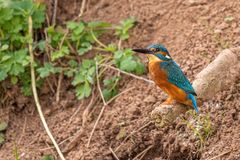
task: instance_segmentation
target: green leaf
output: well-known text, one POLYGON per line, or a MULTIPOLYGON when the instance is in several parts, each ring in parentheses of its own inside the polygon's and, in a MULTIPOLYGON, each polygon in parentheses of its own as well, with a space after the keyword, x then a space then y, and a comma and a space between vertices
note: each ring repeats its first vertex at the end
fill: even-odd
POLYGON ((227 22, 232 22, 234 19, 234 17, 232 16, 227 16, 223 19, 227 22))
POLYGON ((85 59, 82 61, 82 67, 86 69, 90 68, 93 64, 94 61, 93 60, 85 59))
POLYGON ((101 92, 103 92, 104 99, 107 101, 110 100, 110 99, 118 94, 118 91, 115 89, 111 90, 107 89, 105 89, 101 92))
POLYGON ((64 76, 65 75, 68 77, 73 77, 75 71, 72 69, 68 69, 70 70, 65 70, 64 72, 64 76))
POLYGON ((88 75, 93 76, 95 74, 96 70, 95 65, 91 67, 88 69, 88 75))
POLYGON ((79 99, 83 99, 84 97, 84 85, 82 84, 80 85, 78 85, 75 90, 77 98, 79 99))
POLYGON ((143 74, 145 70, 145 69, 144 65, 140 62, 137 62, 137 66, 135 70, 135 73, 139 75, 143 74))
POLYGON ((78 23, 71 21, 69 22, 67 22, 67 28, 72 30, 78 27, 78 23))
POLYGON ((3 133, 0 133, 0 145, 2 145, 4 143, 5 139, 5 137, 3 133))
POLYGON ((51 57, 52 61, 56 61, 55 60, 65 56, 66 54, 67 56, 70 52, 67 46, 61 46, 63 47, 59 50, 54 52, 53 51, 51 57))
POLYGON ((72 82, 72 85, 76 86, 77 85, 84 82, 85 80, 85 76, 80 72, 76 73, 76 74, 72 82))
MULTIPOLYGON (((27 72, 23 73, 20 74, 19 77, 20 82, 21 86, 21 92, 22 92, 24 96, 31 96, 32 94, 31 81, 30 70, 27 70, 27 72)), ((37 79, 37 87, 39 87, 39 83, 37 79)))
POLYGON ((125 137, 126 137, 127 133, 125 128, 123 126, 123 129, 122 127, 116 137, 116 140, 119 140, 125 137))
POLYGON ((7 129, 8 125, 6 122, 1 122, 0 125, 0 132, 3 131, 5 131, 7 129))
POLYGON ((68 63, 71 68, 76 68, 78 65, 78 63, 74 60, 70 60, 68 63))
POLYGON ((73 32, 76 36, 77 35, 81 34, 84 30, 85 27, 84 24, 80 22, 77 27, 77 28, 74 29, 73 32))
POLYGON ((107 101, 110 99, 111 99, 112 95, 112 91, 107 89, 103 89, 103 91, 102 91, 104 99, 107 101))
POLYGON ((37 69, 37 71, 39 74, 41 78, 43 78, 47 77, 51 74, 60 73, 61 72, 61 68, 57 67, 55 67, 50 63, 46 63, 45 62, 44 67, 41 67, 37 69))
POLYGON ((17 63, 13 63, 12 66, 10 73, 9 71, 10 75, 14 75, 17 76, 19 74, 24 72, 24 68, 21 64, 17 63))
POLYGON ((89 83, 93 84, 94 82, 93 76, 92 76, 88 74, 86 77, 86 79, 89 83))
MULTIPOLYGON (((8 60, 11 59, 12 56, 10 55, 4 55, 1 60, 3 62, 8 60)), ((5 54, 7 54, 6 52, 5 54)))
POLYGON ((117 46, 114 44, 109 44, 105 49, 105 50, 113 53, 117 51, 117 46))
POLYGON ((8 44, 4 44, 3 46, 2 44, 0 51, 4 51, 8 49, 9 47, 9 45, 8 44))
POLYGON ((45 155, 40 159, 43 160, 54 160, 54 156, 50 155, 45 155))
POLYGON ((5 24, 3 22, 10 20, 12 17, 13 19, 13 10, 9 8, 0 8, 0 20, 1 18, 0 24, 5 24))
POLYGON ((1 68, 1 65, 0 66, 1 70, 0 68, 0 81, 2 81, 6 79, 7 77, 7 72, 1 68))
POLYGON ((44 40, 40 40, 37 45, 40 51, 43 51, 41 52, 45 51, 46 43, 46 41, 44 40))
POLYGON ((25 14, 25 16, 27 16, 31 15, 31 12, 34 6, 34 4, 29 0, 23 0, 21 1, 16 1, 13 3, 11 3, 11 8, 15 9, 19 11, 20 11, 21 14, 25 14))
POLYGON ((31 86, 30 84, 26 84, 21 87, 21 92, 22 92, 24 96, 31 96, 32 95, 32 91, 31 86))
POLYGON ((130 72, 134 71, 137 66, 136 60, 135 62, 132 58, 133 57, 130 57, 126 59, 122 61, 121 61, 120 65, 120 69, 125 71, 130 72))
POLYGON ((117 35, 121 40, 125 40, 129 38, 129 35, 128 30, 134 26, 134 23, 137 21, 133 18, 128 18, 128 19, 121 21, 119 26, 115 26, 115 35, 117 35))
POLYGON ((103 84, 104 82, 104 87, 105 87, 103 91, 103 95, 105 99, 106 100, 108 101, 109 100, 113 97, 118 94, 118 91, 117 84, 120 79, 120 77, 116 76, 111 77, 113 78, 108 79, 104 79, 103 84))
POLYGON ((11 76, 11 82, 13 85, 17 84, 18 80, 19 79, 15 76, 11 76))
POLYGON ((84 44, 83 42, 78 50, 78 54, 81 55, 82 55, 92 49, 92 45, 88 42, 84 42, 84 44))
POLYGON ((118 60, 122 58, 124 54, 125 53, 121 50, 117 50, 119 51, 114 52, 114 59, 118 60))
POLYGON ((76 23, 78 22, 71 22, 73 21, 67 23, 67 27, 71 32, 72 33, 71 36, 71 40, 74 41, 80 41, 81 38, 84 33, 84 31, 85 27, 84 22, 80 22, 76 23))
POLYGON ((91 88, 89 83, 88 82, 84 82, 86 83, 77 86, 76 89, 76 95, 78 99, 81 99, 85 97, 89 97, 91 93, 91 88))
POLYGON ((88 25, 88 27, 93 28, 102 28, 111 27, 111 23, 99 21, 92 21, 94 22, 89 22, 88 25))
POLYGON ((89 83, 87 82, 85 82, 84 89, 84 91, 85 97, 89 97, 91 93, 91 88, 89 83))

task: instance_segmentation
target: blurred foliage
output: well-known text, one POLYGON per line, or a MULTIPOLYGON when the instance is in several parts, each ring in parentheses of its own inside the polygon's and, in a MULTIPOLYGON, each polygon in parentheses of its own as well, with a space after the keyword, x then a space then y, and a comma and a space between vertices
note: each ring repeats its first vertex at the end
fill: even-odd
MULTIPOLYGON (((119 24, 112 24, 105 22, 98 21, 88 22, 83 21, 77 22, 72 21, 66 22, 66 26, 51 26, 43 28, 45 20, 45 6, 42 4, 34 3, 30 0, 0 0, 0 81, 9 80, 14 85, 21 84, 22 93, 27 96, 32 94, 30 85, 31 83, 29 67, 30 59, 28 51, 28 42, 33 41, 35 52, 38 53, 35 63, 35 67, 37 72, 37 87, 40 87, 44 79, 57 74, 62 74, 72 80, 72 84, 75 88, 77 98, 82 99, 91 95, 93 85, 95 85, 96 75, 96 63, 100 65, 103 64, 112 65, 124 71, 142 75, 144 71, 144 66, 129 48, 122 49, 117 43, 104 44, 98 39, 106 32, 114 32, 116 37, 113 41, 120 41, 129 39, 129 30, 135 25, 135 18, 129 18, 120 22, 119 24), (29 16, 32 16, 33 22, 33 27, 35 32, 42 32, 42 36, 32 39, 28 32, 28 26, 27 24, 29 16), (87 54, 89 58, 84 58, 87 54), (44 59, 39 57, 45 57, 44 59)), ((103 72, 103 66, 99 70, 100 74, 98 78, 103 82, 103 95, 107 101, 118 93, 118 88, 119 76, 114 76, 109 79, 105 79, 103 72)))

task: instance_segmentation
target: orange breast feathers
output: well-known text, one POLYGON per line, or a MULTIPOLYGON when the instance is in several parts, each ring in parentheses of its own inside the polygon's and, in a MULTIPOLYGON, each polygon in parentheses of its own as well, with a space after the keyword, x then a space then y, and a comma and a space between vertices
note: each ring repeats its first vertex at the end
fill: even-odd
POLYGON ((157 59, 157 60, 152 59, 151 61, 149 58, 149 64, 148 66, 150 75, 154 82, 165 92, 169 95, 168 102, 171 102, 171 100, 176 100, 177 102, 185 104, 189 106, 192 106, 192 102, 187 99, 187 94, 183 90, 179 88, 175 85, 169 82, 168 81, 168 77, 166 72, 162 69, 160 67, 161 60, 157 59))

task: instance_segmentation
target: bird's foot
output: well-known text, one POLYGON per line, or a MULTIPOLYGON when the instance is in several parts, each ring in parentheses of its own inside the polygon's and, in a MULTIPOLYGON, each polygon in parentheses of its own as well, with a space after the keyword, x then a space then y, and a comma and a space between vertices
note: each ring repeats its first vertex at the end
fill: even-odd
POLYGON ((164 105, 171 105, 175 104, 175 101, 171 98, 170 97, 166 99, 167 100, 162 103, 164 105))

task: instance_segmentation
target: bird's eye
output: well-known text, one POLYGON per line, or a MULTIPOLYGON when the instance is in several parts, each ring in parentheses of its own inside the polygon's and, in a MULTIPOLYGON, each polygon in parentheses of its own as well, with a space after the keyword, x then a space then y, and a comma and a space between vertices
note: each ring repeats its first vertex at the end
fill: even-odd
POLYGON ((156 48, 150 48, 150 51, 155 52, 157 51, 156 48))

